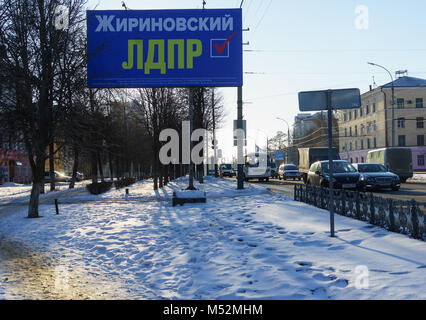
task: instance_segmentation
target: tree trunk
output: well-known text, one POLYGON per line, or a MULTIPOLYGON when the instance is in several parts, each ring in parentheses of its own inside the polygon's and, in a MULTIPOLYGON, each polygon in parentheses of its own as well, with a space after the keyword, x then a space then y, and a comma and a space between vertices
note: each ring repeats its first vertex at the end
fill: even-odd
POLYGON ((74 160, 73 167, 72 178, 69 187, 69 189, 73 189, 75 186, 76 177, 79 165, 79 151, 77 146, 74 146, 74 160))
POLYGON ((28 218, 39 218, 39 197, 43 182, 44 182, 44 169, 45 161, 43 157, 37 157, 35 164, 32 166, 33 172, 33 181, 30 199, 28 210, 28 218))
POLYGON ((103 171, 102 163, 99 151, 97 154, 98 166, 98 168, 101 180, 101 182, 104 182, 105 181, 103 171))
POLYGON ((91 154, 91 173, 92 183, 96 183, 98 182, 97 169, 97 161, 96 152, 92 151, 91 154))
POLYGON ((53 142, 49 144, 49 164, 50 182, 50 191, 54 191, 55 189, 55 181, 54 162, 54 146, 53 142))

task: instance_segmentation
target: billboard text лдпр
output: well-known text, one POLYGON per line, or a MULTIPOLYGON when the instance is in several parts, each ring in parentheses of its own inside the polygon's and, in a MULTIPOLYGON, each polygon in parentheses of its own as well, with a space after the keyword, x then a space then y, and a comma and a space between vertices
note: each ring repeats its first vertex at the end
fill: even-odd
POLYGON ((203 86, 231 87, 242 86, 242 9, 227 9, 193 10, 104 10, 87 11, 88 45, 88 87, 180 87, 203 86))

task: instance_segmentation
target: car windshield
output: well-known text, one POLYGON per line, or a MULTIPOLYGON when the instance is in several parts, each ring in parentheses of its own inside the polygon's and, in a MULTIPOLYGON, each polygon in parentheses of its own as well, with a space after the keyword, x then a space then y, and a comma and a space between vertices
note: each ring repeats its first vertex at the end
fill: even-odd
POLYGON ((293 165, 286 165, 284 168, 284 170, 298 170, 297 166, 293 165))
POLYGON ((387 170, 383 165, 379 164, 364 164, 358 166, 358 171, 361 172, 365 173, 372 172, 387 172, 387 170))
POLYGON ((222 169, 226 169, 231 170, 232 169, 232 165, 228 164, 224 164, 226 165, 222 165, 221 168, 222 169))
MULTIPOLYGON (((334 173, 353 173, 358 171, 350 164, 351 163, 346 162, 334 162, 333 165, 333 169, 334 173)), ((329 163, 324 163, 323 162, 322 167, 324 173, 328 173, 329 171, 329 163)))

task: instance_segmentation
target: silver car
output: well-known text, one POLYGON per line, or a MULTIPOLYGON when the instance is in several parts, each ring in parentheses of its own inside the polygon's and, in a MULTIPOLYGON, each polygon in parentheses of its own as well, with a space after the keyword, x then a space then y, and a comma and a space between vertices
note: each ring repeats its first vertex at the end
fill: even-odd
POLYGON ((285 164, 281 165, 278 172, 278 176, 281 181, 281 179, 285 180, 290 179, 297 180, 295 179, 301 180, 302 178, 301 174, 299 171, 297 166, 293 164, 285 164))

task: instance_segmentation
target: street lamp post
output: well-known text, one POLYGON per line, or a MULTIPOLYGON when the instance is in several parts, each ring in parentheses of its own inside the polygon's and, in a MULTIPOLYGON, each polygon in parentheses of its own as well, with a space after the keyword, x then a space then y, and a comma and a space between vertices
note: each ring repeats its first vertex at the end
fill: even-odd
POLYGON ((392 92, 392 147, 395 147, 395 125, 394 121, 395 111, 395 97, 394 84, 394 80, 392 75, 390 71, 384 67, 380 65, 370 62, 368 62, 369 65, 376 66, 383 69, 389 74, 391 78, 392 92))
POLYGON ((288 164, 289 156, 290 140, 290 127, 288 122, 284 119, 277 117, 277 120, 280 120, 286 123, 288 129, 287 138, 287 148, 286 157, 287 161, 286 161, 288 164))

